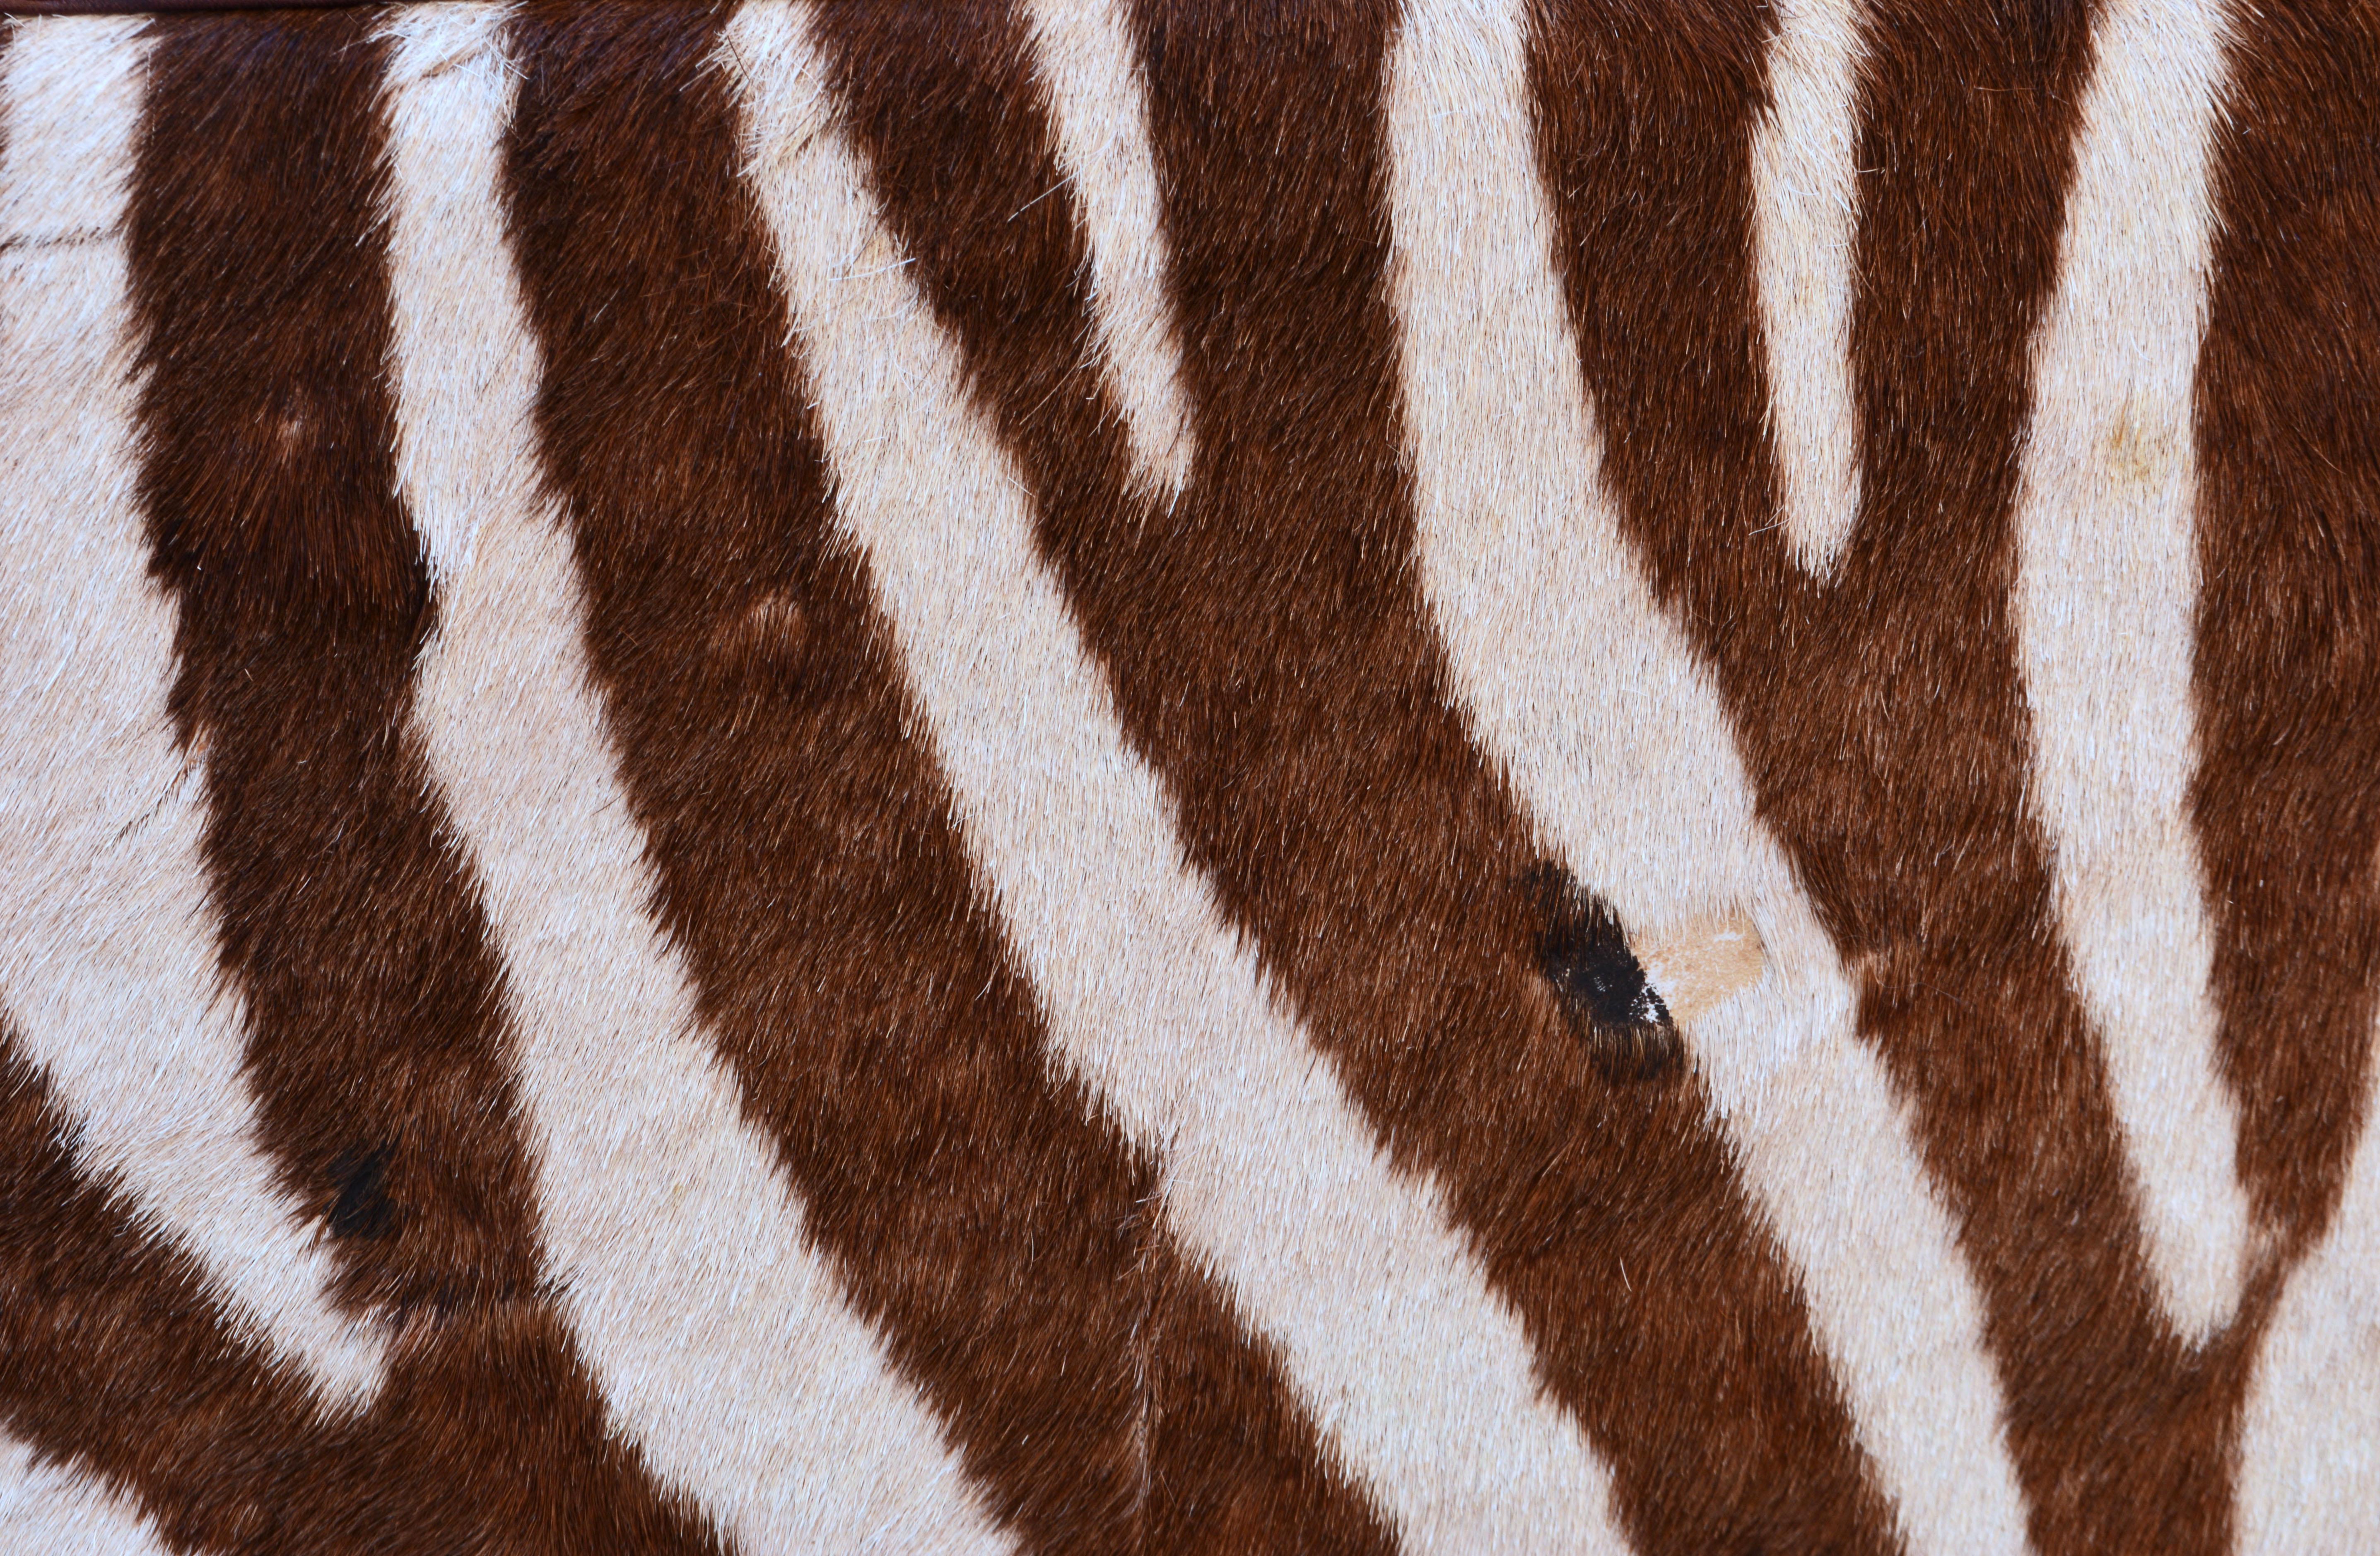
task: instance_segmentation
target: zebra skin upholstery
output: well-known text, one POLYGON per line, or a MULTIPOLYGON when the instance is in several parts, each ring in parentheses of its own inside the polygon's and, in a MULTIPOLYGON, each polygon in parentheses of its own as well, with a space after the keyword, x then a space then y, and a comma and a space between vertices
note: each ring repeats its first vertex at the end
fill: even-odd
POLYGON ((79 0, 0 18, 0 1549, 9 1552, 880 1552, 2314 1553, 2380 1550, 2380 1143, 2372 1042, 2380 966, 2380 9, 2350 0, 557 0, 140 14, 79 0))

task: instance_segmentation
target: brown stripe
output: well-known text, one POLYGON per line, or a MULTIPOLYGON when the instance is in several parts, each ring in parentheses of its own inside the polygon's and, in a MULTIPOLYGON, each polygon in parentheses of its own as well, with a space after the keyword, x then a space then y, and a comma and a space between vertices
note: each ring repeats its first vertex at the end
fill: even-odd
POLYGON ((412 725, 412 665, 434 624, 428 574, 395 490, 393 411, 385 383, 390 337, 381 50, 369 14, 295 14, 165 24, 156 49, 130 213, 130 290, 144 335, 141 480, 157 574, 179 603, 173 711, 183 742, 203 755, 208 818, 204 848, 226 980, 244 999, 260 1137, 293 1196, 322 1222, 338 1259, 340 1306, 401 1333, 402 1358, 377 1414, 402 1441, 389 1473, 419 1477, 415 1501, 451 1497, 478 1509, 486 1538, 556 1549, 717 1549, 697 1518, 649 1481, 631 1451, 603 1430, 601 1403, 541 1294, 536 1211, 502 1007, 502 967, 412 725))
POLYGON ((219 1318, 196 1259, 150 1233, 136 1211, 74 1161, 77 1128, 0 1026, 0 1416, 11 1435, 104 1481, 139 1505, 177 1550, 262 1550, 268 1531, 294 1536, 322 1511, 318 1492, 333 1475, 338 1437, 311 1419, 313 1405, 301 1382, 219 1318))
MULTIPOLYGON (((567 1493, 537 1478, 552 1457, 537 1438, 561 1435, 552 1424, 487 1423, 482 1360, 537 1351, 553 1343, 540 1312, 525 1307, 468 1319, 456 1342, 400 1368, 377 1407, 365 1416, 326 1417, 301 1380, 226 1318, 194 1258, 153 1232, 153 1222, 75 1161, 77 1129, 3 1027, 0 1030, 0 1426, 42 1453, 97 1477, 139 1506, 174 1549, 261 1556, 362 1551, 445 1556, 522 1528, 482 1502, 567 1493), (495 1448, 492 1467, 468 1462, 495 1448)), ((643 1529, 590 1527, 509 1547, 565 1553, 656 1547, 643 1529)), ((566 1421, 569 1401, 548 1405, 566 1421)))
POLYGON ((1294 7, 1276 17, 1151 8, 1140 17, 1197 416, 1198 461, 1191 492, 1161 513, 1129 495, 1126 444, 1095 371, 1082 240, 1042 115, 1019 71, 1015 18, 987 5, 977 29, 943 28, 941 15, 856 4, 824 6, 843 93, 893 224, 1042 506, 1042 537, 1091 646, 1109 666, 1128 735, 1172 784, 1188 847, 1404 1165, 1436 1174, 1537 1346, 1546 1379, 1615 1465, 1621 1517, 1647 1550, 1887 1550, 1895 1544, 1777 1250, 1755 1227, 1695 1083, 1605 1081, 1536 965, 1548 904, 1515 805, 1465 738, 1412 578, 1413 516, 1399 466, 1394 325, 1383 292, 1385 16, 1366 7, 1294 7))
POLYGON ((1223 1298, 1154 1217, 1158 1175, 1061 1073, 1027 986, 982 907, 942 781, 894 667, 899 659, 858 562, 836 539, 821 446, 805 412, 766 228, 735 169, 736 127, 722 78, 705 68, 721 15, 687 7, 589 10, 554 4, 526 15, 516 36, 528 67, 508 166, 528 306, 550 363, 537 425, 577 541, 593 659, 622 752, 624 778, 661 879, 657 906, 756 1119, 778 1141, 817 1238, 905 1373, 926 1390, 997 1514, 1041 1550, 1386 1550, 1390 1543, 1361 1499, 1337 1475, 1265 1347, 1241 1335, 1223 1298))
POLYGON ((2369 9, 2285 2, 2242 9, 2216 163, 2217 221, 2208 326, 2196 384, 2202 586, 2195 670, 2202 763, 2192 799, 2218 937, 2214 973, 2227 1075, 2244 1109, 2240 1169, 2284 1255, 2302 1253, 2328 1226, 2362 1127, 2380 957, 2380 443, 2370 408, 2380 402, 2380 32, 2369 9))
POLYGON ((2228 1538, 2229 1416, 2240 1385, 2241 1331, 2188 1355, 2159 1321, 2100 1055, 2061 951, 2043 844, 2022 808, 2029 731, 2015 655, 2012 499, 2031 385, 2029 341, 2051 286, 2095 9, 1903 1, 1869 11, 1859 165, 1864 172, 1852 341, 1863 427, 1863 511, 1830 589, 1793 566, 1781 532, 1753 273, 1751 148, 1770 17, 1749 0, 1668 0, 1623 8, 1548 0, 1536 60, 1542 164, 1560 207, 1558 253, 1604 439, 1604 469, 1656 587, 1715 668, 1761 802, 1862 988, 1861 1027, 1912 1104, 1928 1165, 1957 1213, 2007 1395, 2009 1434, 2043 1550, 2220 1550, 2228 1538))

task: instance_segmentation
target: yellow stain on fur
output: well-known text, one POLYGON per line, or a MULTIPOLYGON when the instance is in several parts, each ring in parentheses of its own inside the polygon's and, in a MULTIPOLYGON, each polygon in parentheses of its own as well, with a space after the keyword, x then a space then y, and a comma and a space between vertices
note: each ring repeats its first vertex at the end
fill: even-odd
POLYGON ((2107 456, 2109 468, 2119 481, 2145 486, 2160 480, 2176 455, 2171 437, 2152 427, 2143 427, 2134 416, 2132 404, 2128 399, 2110 432, 2107 456))
POLYGON ((1750 917, 1738 912, 1697 918, 1648 934, 1638 956, 1651 984, 1665 1003, 1674 1023, 1687 1026, 1755 981, 1765 964, 1765 947, 1750 917))

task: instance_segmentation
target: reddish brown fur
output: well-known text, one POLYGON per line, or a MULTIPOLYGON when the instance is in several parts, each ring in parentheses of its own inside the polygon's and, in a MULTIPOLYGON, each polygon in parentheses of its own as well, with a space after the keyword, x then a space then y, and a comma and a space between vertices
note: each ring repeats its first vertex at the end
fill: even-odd
POLYGON ((531 1510, 583 1502, 566 1468, 602 1423, 551 1361, 564 1339, 543 1307, 526 1304, 461 1312, 435 1335, 408 1335, 388 1388, 368 1414, 331 1419, 296 1375, 223 1318, 219 1295, 187 1253, 154 1234, 152 1222, 76 1160, 78 1132, 0 1030, 0 1426, 41 1454, 100 1480, 140 1510, 173 1548, 237 1556, 447 1556, 500 1540, 505 1549, 577 1556, 591 1550, 718 1550, 716 1546, 675 1537, 671 1522, 613 1517, 540 1529, 531 1510))
POLYGON ((2192 798, 2217 934, 2214 989, 2222 1014, 2225 1071, 2244 1110, 2240 1171, 2284 1257, 2301 1253, 2326 1229, 2364 1119, 2375 982, 2380 980, 2380 444, 2371 419, 2380 383, 2380 34, 2370 10, 2317 4, 2265 5, 2242 23, 2216 165, 2218 220, 2208 325, 2197 382, 2201 571, 2196 691, 2203 759, 2192 798))
POLYGON ((172 27, 157 47, 130 219, 131 295, 142 324, 141 486, 157 575, 178 602, 175 723, 206 780, 205 856, 225 980, 246 1002, 249 1079, 260 1102, 262 1137, 297 1200, 334 1227, 342 1306, 359 1314, 521 1299, 538 1280, 532 1191, 519 1131, 496 953, 412 725, 412 664, 436 626, 428 573, 395 488, 393 408, 380 371, 389 353, 382 145, 375 101, 381 50, 363 42, 369 18, 343 15, 259 29, 250 21, 172 27), (384 1193, 369 1193, 370 1161, 385 1161, 384 1193))
POLYGON ((504 1542, 555 1550, 716 1549, 700 1520, 646 1478, 633 1452, 604 1432, 601 1401, 541 1292, 536 1210, 515 1095, 498 957, 412 726, 412 665, 435 625, 428 575, 395 488, 393 410, 384 381, 390 324, 378 48, 368 12, 169 24, 155 47, 129 220, 131 292, 142 338, 140 497, 149 517, 156 572, 179 602, 175 720, 206 778, 205 860, 221 931, 223 976, 248 1010, 247 1079, 259 1102, 260 1137, 297 1200, 325 1221, 341 1270, 341 1305, 401 1331, 395 1375, 370 1429, 389 1439, 395 1495, 412 1506, 450 1499, 504 1542))
MULTIPOLYGON (((686 955, 706 1016, 807 1204, 809 1228, 901 1366, 935 1404, 994 1510, 1037 1550, 1387 1550, 1391 1543, 1361 1497, 1340 1479, 1270 1355, 1164 1228, 1154 1163, 1122 1139, 1052 1053, 1031 993, 981 902, 931 751, 907 735, 917 722, 860 565, 834 537, 828 481, 771 276, 772 245, 735 167, 735 125, 722 77, 704 70, 719 18, 698 11, 560 4, 532 13, 516 36, 529 67, 510 152, 511 199, 531 314, 550 363, 538 421, 588 589, 589 646, 611 708, 634 812, 651 840, 662 925, 686 955)), ((1014 90, 1013 54, 980 62, 1014 90)))
POLYGON ((1780 532, 1751 261, 1751 134, 1764 87, 1765 8, 1724 0, 1546 6, 1536 63, 1544 172, 1559 195, 1560 258, 1605 444, 1605 469, 1660 597, 1688 626, 1717 675, 1760 800, 1862 988, 1861 1026, 1915 1112, 1926 1162, 1948 1194, 1986 1306, 1985 1335, 2003 1376, 2010 1438, 2044 1551, 2217 1550, 2228 1540, 2231 1416, 2243 1378, 2244 1331, 2188 1355, 2157 1318, 2101 1060, 2060 948, 2043 844, 2023 810, 2029 731, 2014 655, 2012 507, 2020 432, 2030 403, 2030 335, 2051 285, 2093 13, 2088 6, 1961 7, 1920 0, 1874 8, 1861 90, 1863 188, 1852 342, 1863 443, 1864 508, 1831 589, 1795 568, 1780 532))
MULTIPOLYGON (((0 16, 140 14, 255 9, 257 0, 0 0, 0 16)), ((273 8, 337 8, 376 4, 379 0, 273 0, 273 8)))
MULTIPOLYGON (((1791 563, 1779 517, 1751 261, 1752 120, 1771 20, 1755 0, 1539 0, 1540 149, 1605 471, 1657 592, 1689 629, 1726 697, 1757 794, 1862 989, 1862 1027, 1912 1106, 1984 1297, 2011 1441, 2044 1552, 2218 1550, 2228 1543, 2236 1414, 2254 1347, 2294 1259, 2327 1225, 2364 1125, 2380 936, 2380 31, 2362 12, 2289 0, 2238 17, 2209 332, 2199 372, 2202 590, 2193 796, 2216 934, 2224 1066, 2244 1110, 2240 1165, 2267 1231, 2240 1320, 2199 1355, 2163 1328, 2101 1064, 2058 942, 2043 846, 2022 809, 2028 729, 2015 665, 2013 496, 2030 348, 2054 275, 2090 6, 1899 1, 1874 7, 1862 88, 1856 366, 1866 504, 1832 587, 1791 563)), ((1192 490, 1153 508, 1130 493, 1116 407, 1098 384, 1081 236, 1014 14, 1002 3, 827 5, 837 88, 915 268, 1043 508, 1042 540, 1136 744, 1178 803, 1192 859, 1405 1167, 1432 1174, 1536 1344, 1548 1391, 1585 1422, 1646 1551, 1893 1549, 1892 1524, 1693 1076, 1599 1076, 1536 964, 1548 926, 1526 822, 1452 708, 1417 591, 1383 284, 1385 17, 1378 6, 1143 3, 1199 455, 1192 490)), ((467 868, 410 731, 411 674, 437 606, 393 479, 376 12, 164 23, 132 215, 133 282, 145 334, 141 492, 180 620, 175 716, 204 760, 224 976, 249 1011, 261 1144, 336 1235, 338 1298, 401 1326, 388 1390, 361 1416, 321 1417, 297 1375, 237 1331, 200 1267, 77 1154, 40 1073, 0 1040, 0 1425, 128 1496, 174 1542, 217 1551, 718 1550, 703 1522, 610 1436, 593 1387, 542 1291, 500 971, 467 868)), ((1058 1073, 1048 1035, 974 879, 860 566, 832 538, 767 242, 733 171, 725 83, 704 62, 720 12, 704 5, 550 0, 519 25, 527 77, 508 189, 540 342, 552 359, 540 416, 587 589, 593 655, 660 881, 656 905, 812 1228, 996 1509, 1037 1550, 1381 1550, 1392 1542, 1317 1438, 1263 1343, 1151 1210, 1157 1173, 1058 1073)), ((0 11, 176 8, 41 0, 0 11)))
POLYGON ((1026 134, 998 62, 1014 47, 1013 23, 987 20, 988 39, 951 28, 943 12, 857 6, 831 7, 841 73, 892 220, 1044 510, 1042 539, 1093 649, 1107 663, 1129 735, 1173 788, 1188 847, 1402 1162, 1438 1176, 1539 1346, 1546 1380, 1616 1463, 1622 1516, 1646 1550, 1885 1550, 1895 1544, 1779 1255, 1754 1225, 1697 1086, 1613 1087, 1599 1079, 1536 968, 1526 827, 1461 729, 1410 574, 1413 518, 1399 463, 1394 329, 1385 300, 1381 125, 1386 18, 1364 7, 1297 7, 1275 16, 1195 10, 1141 16, 1195 402, 1201 455, 1192 490, 1165 513, 1126 496, 1122 435, 1091 369, 1081 241, 1045 135, 1026 134))
POLYGON ((269 1534, 289 1535, 323 1511, 311 1498, 298 1505, 338 1445, 308 1428, 310 1402, 303 1386, 220 1319, 195 1260, 149 1232, 134 1209, 75 1161, 78 1130, 54 1100, 39 1071, 18 1056, 13 1034, 0 1028, 0 1417, 9 1434, 107 1484, 149 1514, 165 1538, 188 1549, 263 1551, 269 1534))

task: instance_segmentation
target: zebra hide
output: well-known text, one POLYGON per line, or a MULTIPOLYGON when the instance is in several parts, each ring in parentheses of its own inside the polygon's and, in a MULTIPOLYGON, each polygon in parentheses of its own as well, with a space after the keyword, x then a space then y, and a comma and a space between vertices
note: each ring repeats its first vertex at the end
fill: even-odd
POLYGON ((2323 1553, 2380 1550, 2380 1127, 2371 1126, 2380 906, 2380 9, 2351 0, 565 0, 135 16, 69 0, 0 19, 0 1550, 15 1553, 2323 1553))

